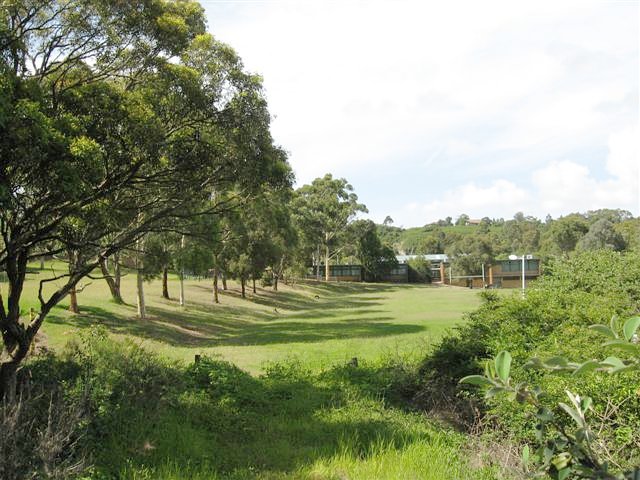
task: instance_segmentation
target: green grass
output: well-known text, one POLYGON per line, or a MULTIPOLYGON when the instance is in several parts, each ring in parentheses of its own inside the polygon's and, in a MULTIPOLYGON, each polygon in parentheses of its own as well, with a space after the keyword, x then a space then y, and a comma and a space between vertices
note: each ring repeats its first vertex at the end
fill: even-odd
MULTIPOLYGON (((122 294, 127 305, 118 305, 111 302, 105 282, 101 280, 86 280, 83 291, 79 294, 80 316, 67 312, 68 304, 64 301, 52 311, 43 328, 44 339, 50 347, 58 350, 80 330, 94 324, 104 325, 115 338, 130 338, 142 343, 147 348, 170 358, 191 361, 195 354, 218 355, 254 373, 261 371, 265 363, 298 356, 315 367, 328 366, 354 357, 372 359, 388 353, 397 353, 417 357, 423 356, 426 349, 448 329, 460 321, 463 312, 472 310, 479 303, 477 292, 465 289, 419 285, 359 284, 346 283, 329 284, 280 285, 280 292, 259 288, 257 294, 248 293, 248 299, 240 299, 238 286, 230 281, 230 290, 221 294, 219 305, 213 304, 211 281, 186 281, 186 307, 180 307, 175 299, 169 301, 162 299, 160 281, 154 281, 145 285, 149 318, 145 320, 136 319, 134 274, 123 277, 122 294)), ((23 308, 36 307, 37 280, 52 272, 35 270, 29 277, 25 290, 23 308)), ((178 281, 172 276, 169 289, 174 298, 178 292, 178 281)))
POLYGON ((229 479, 311 480, 356 479, 496 479, 490 467, 471 466, 464 436, 436 423, 421 413, 406 411, 394 391, 400 375, 399 365, 389 362, 366 363, 358 367, 338 366, 314 373, 301 363, 283 363, 271 366, 265 375, 252 376, 227 362, 206 360, 185 369, 162 365, 161 361, 141 354, 135 347, 120 348, 108 344, 89 349, 94 352, 89 357, 95 372, 89 378, 98 385, 96 410, 101 412, 96 431, 87 437, 94 446, 95 470, 105 478, 134 479, 229 479), (115 402, 103 392, 118 392, 115 402), (159 385, 156 378, 166 378, 159 385))
MULTIPOLYGON (((101 325, 112 339, 131 341, 145 350, 157 352, 157 361, 145 354, 120 353, 109 345, 94 375, 101 404, 95 407, 97 431, 86 439, 96 468, 89 478, 152 479, 366 480, 371 479, 498 479, 493 469, 471 466, 465 436, 408 409, 400 394, 405 371, 395 367, 423 358, 430 346, 480 302, 476 290, 418 285, 356 284, 315 284, 281 285, 279 292, 260 288, 246 299, 240 298, 238 286, 230 281, 230 290, 221 294, 219 305, 213 304, 210 281, 186 281, 187 307, 162 299, 158 280, 145 285, 149 319, 136 318, 133 274, 123 278, 124 306, 111 302, 104 280, 87 280, 78 298, 82 314, 70 314, 66 301, 54 309, 45 323, 40 341, 57 351, 94 325, 101 325), (185 369, 197 353, 226 360, 214 362, 205 386, 191 386, 185 369), (344 366, 353 357, 359 358, 359 368, 344 366), (153 386, 167 383, 168 387, 159 395, 153 386)), ((23 308, 36 307, 37 280, 47 274, 34 270, 26 285, 23 308)), ((171 277, 170 294, 177 294, 178 281, 171 277)))

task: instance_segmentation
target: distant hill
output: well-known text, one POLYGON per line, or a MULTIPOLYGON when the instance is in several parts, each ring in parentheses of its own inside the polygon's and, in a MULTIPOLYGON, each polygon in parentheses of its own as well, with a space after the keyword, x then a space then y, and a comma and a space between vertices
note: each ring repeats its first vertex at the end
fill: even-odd
POLYGON ((603 209, 582 213, 574 213, 555 219, 548 217, 544 220, 518 213, 510 220, 484 218, 477 224, 469 224, 467 216, 461 216, 454 225, 450 218, 421 227, 401 228, 389 224, 377 226, 379 236, 383 242, 393 247, 396 254, 427 254, 446 253, 453 257, 458 256, 476 256, 478 265, 499 258, 504 258, 511 254, 531 254, 544 260, 571 254, 574 250, 592 250, 605 248, 619 251, 628 250, 637 250, 640 242, 640 218, 636 218, 628 211, 616 209, 603 209))

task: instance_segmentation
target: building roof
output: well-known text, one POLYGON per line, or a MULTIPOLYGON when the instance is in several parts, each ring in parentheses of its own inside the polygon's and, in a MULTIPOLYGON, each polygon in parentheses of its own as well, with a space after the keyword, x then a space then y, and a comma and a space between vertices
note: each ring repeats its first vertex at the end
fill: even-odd
POLYGON ((424 254, 422 255, 396 255, 397 261, 402 264, 414 259, 419 258, 431 261, 449 262, 449 257, 445 254, 424 254))

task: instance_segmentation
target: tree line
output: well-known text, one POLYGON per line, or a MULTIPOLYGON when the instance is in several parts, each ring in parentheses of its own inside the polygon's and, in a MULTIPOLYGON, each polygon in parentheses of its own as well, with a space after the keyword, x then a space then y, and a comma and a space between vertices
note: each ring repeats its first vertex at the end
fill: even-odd
POLYGON ((544 264, 553 259, 566 258, 574 252, 607 249, 617 251, 638 250, 640 234, 640 220, 627 211, 618 209, 601 209, 582 213, 574 213, 554 219, 548 216, 543 220, 519 212, 511 219, 492 219, 488 217, 472 222, 467 214, 462 214, 454 222, 451 217, 417 228, 405 229, 393 226, 390 218, 378 227, 381 239, 392 246, 397 253, 416 254, 447 254, 452 259, 453 267, 461 274, 476 275, 481 273, 483 263, 488 264, 512 254, 520 255, 531 254, 542 259, 544 264))
POLYGON ((188 274, 212 276, 212 302, 218 302, 218 282, 231 277, 239 280, 243 298, 247 284, 266 277, 276 291, 280 278, 305 273, 309 266, 324 264, 324 277, 328 278, 330 261, 356 256, 374 273, 394 253, 380 243, 374 222, 355 219, 365 209, 346 180, 326 176, 293 191, 294 178, 285 150, 274 142, 270 132, 270 117, 260 77, 247 71, 236 51, 207 32, 203 7, 191 0, 17 0, 3 3, 0 12, 0 270, 9 287, 0 294, 0 329, 3 349, 0 359, 0 396, 15 393, 16 374, 45 318, 60 301, 69 297, 71 310, 77 311, 81 281, 105 281, 115 302, 122 302, 121 278, 124 268, 136 274, 138 317, 145 319, 144 281, 157 277, 163 280, 163 296, 169 298, 168 277, 172 271, 180 278, 179 302, 185 303, 183 278, 188 274), (38 308, 28 317, 23 293, 31 263, 45 259, 66 262, 65 271, 38 272, 38 308))

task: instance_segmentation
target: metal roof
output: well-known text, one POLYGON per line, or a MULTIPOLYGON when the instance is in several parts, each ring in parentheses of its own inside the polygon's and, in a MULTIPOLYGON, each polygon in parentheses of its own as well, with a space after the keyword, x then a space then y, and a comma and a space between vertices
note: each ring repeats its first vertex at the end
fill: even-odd
POLYGON ((425 254, 421 255, 396 255, 396 258, 399 263, 405 263, 411 260, 418 258, 431 261, 449 262, 449 257, 445 254, 425 254))

